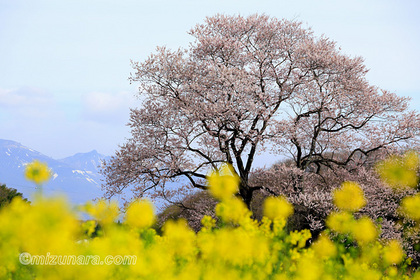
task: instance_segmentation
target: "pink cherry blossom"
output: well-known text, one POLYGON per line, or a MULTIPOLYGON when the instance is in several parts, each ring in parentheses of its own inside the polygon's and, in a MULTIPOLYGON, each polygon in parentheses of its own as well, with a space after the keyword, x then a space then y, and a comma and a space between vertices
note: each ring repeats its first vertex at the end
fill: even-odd
POLYGON ((253 192, 262 188, 249 182, 249 178, 255 157, 264 149, 292 157, 296 167, 304 171, 318 172, 324 166, 344 166, 361 161, 375 151, 411 141, 419 134, 420 118, 419 113, 408 111, 408 99, 370 85, 365 77, 367 70, 361 57, 350 57, 340 52, 333 41, 325 37, 316 37, 310 29, 303 28, 300 22, 276 19, 265 15, 229 16, 219 14, 205 19, 205 23, 197 25, 188 32, 194 39, 188 48, 175 50, 160 47, 143 62, 132 62, 134 71, 129 81, 139 84, 138 96, 141 101, 141 106, 132 109, 130 119, 131 137, 104 166, 103 173, 106 177, 105 196, 109 198, 129 187, 133 187, 134 196, 139 197, 149 194, 172 201, 181 193, 187 193, 195 189, 207 189, 206 176, 211 169, 217 169, 224 161, 232 164, 241 179, 239 193, 247 205, 251 203, 253 192), (182 187, 173 187, 169 183, 177 180, 182 187))

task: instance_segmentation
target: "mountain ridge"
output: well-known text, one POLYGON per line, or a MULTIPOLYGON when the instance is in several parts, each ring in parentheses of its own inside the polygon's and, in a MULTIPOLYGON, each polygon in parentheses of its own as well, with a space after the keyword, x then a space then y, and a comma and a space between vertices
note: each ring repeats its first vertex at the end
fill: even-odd
POLYGON ((110 156, 106 156, 98 153, 95 149, 91 151, 86 153, 77 153, 71 156, 60 159, 57 160, 59 161, 68 164, 76 168, 83 170, 96 171, 94 172, 99 173, 100 169, 99 167, 102 166, 102 161, 110 158, 110 156))
POLYGON ((80 153, 61 159, 54 159, 37 151, 12 140, 0 139, 0 182, 5 184, 9 187, 15 188, 27 198, 31 198, 35 191, 35 185, 25 180, 23 174, 26 165, 34 160, 38 160, 47 164, 52 169, 53 175, 51 179, 43 187, 44 194, 48 196, 55 195, 66 195, 73 204, 81 204, 98 197, 102 195, 101 187, 102 176, 99 172, 102 161, 110 157, 100 154, 95 150, 85 153, 80 153))

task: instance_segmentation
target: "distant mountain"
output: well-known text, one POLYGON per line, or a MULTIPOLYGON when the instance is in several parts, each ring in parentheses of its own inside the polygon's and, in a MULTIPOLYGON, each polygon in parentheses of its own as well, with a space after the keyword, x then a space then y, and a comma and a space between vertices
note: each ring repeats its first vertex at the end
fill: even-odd
POLYGON ((78 153, 72 156, 61 159, 59 161, 69 165, 79 170, 91 171, 91 172, 95 173, 99 173, 103 160, 107 160, 111 157, 100 154, 95 150, 92 151, 87 153, 78 153))
POLYGON ((43 191, 45 195, 58 195, 63 194, 67 196, 72 203, 79 204, 101 196, 102 192, 100 187, 102 177, 98 172, 103 159, 108 158, 94 151, 87 153, 79 153, 73 156, 58 160, 54 159, 14 141, 0 139, 0 183, 4 183, 9 187, 14 188, 23 193, 24 197, 31 199, 32 195, 36 190, 34 184, 25 180, 23 174, 26 165, 34 160, 38 160, 47 163, 54 173, 51 180, 43 186, 43 191))

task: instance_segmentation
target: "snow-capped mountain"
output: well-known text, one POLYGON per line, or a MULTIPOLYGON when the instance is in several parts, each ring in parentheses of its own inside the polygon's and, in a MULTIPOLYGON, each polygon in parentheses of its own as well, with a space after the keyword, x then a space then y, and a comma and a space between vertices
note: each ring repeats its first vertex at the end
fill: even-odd
POLYGON ((32 195, 36 191, 35 185, 24 178, 24 173, 25 165, 35 160, 47 163, 52 170, 53 175, 50 181, 43 186, 43 193, 46 195, 66 195, 72 203, 79 204, 101 196, 101 176, 98 171, 102 160, 106 158, 95 151, 87 153, 80 153, 64 159, 56 160, 30 148, 24 146, 19 143, 13 141, 0 139, 0 183, 4 183, 9 187, 14 188, 23 193, 24 197, 31 199, 32 195))
POLYGON ((59 161, 67 164, 77 169, 78 170, 82 170, 89 171, 95 173, 99 173, 100 169, 100 166, 102 166, 102 162, 104 159, 106 160, 110 158, 109 156, 105 156, 101 154, 100 154, 95 150, 92 151, 87 153, 78 153, 72 156, 62 159, 59 160, 59 161))

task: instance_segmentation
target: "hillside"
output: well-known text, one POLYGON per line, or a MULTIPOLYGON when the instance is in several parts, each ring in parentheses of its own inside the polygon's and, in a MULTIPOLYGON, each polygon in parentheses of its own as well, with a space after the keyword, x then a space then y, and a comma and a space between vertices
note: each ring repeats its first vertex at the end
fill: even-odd
POLYGON ((99 168, 102 161, 106 156, 99 154, 95 150, 87 153, 79 153, 63 159, 56 160, 35 150, 14 141, 0 139, 0 182, 5 184, 9 187, 14 188, 23 193, 24 197, 31 198, 36 189, 34 185, 26 180, 23 175, 26 164, 34 160, 38 160, 47 163, 53 172, 53 176, 49 182, 43 186, 43 191, 47 196, 65 194, 73 204, 83 203, 87 201, 101 196, 101 190, 100 186, 102 177, 99 173, 99 168))

